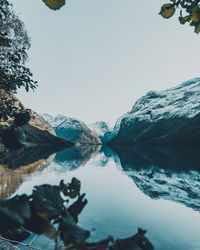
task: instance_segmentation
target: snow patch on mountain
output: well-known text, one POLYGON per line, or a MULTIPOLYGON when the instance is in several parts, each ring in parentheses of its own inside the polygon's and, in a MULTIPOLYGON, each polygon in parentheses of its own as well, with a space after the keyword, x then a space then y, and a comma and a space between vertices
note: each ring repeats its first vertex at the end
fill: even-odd
POLYGON ((90 129, 97 133, 97 135, 102 136, 107 132, 111 130, 111 128, 108 123, 107 123, 103 121, 98 121, 96 122, 88 125, 88 126, 90 129))
POLYGON ((111 144, 118 144, 122 143, 133 144, 140 144, 159 143, 192 145, 200 143, 200 135, 199 131, 200 121, 200 78, 195 78, 185 82, 173 88, 159 92, 155 91, 151 91, 139 99, 134 105, 131 111, 122 116, 120 126, 118 121, 113 132, 117 135, 111 140, 111 144))
POLYGON ((66 116, 60 114, 56 115, 45 113, 40 114, 46 119, 44 120, 46 120, 50 123, 53 128, 57 127, 58 126, 65 120, 66 120, 66 116))
POLYGON ((64 116, 65 115, 57 115, 43 114, 43 116, 53 127, 56 133, 56 135, 62 138, 67 139, 75 143, 84 144, 101 144, 100 140, 95 132, 94 132, 83 122, 77 119, 64 116))
POLYGON ((146 120, 153 121, 164 118, 162 117, 168 118, 176 116, 181 117, 185 117, 192 118, 200 112, 200 78, 195 78, 185 82, 173 88, 159 92, 155 91, 151 91, 137 101, 130 112, 124 117, 128 122, 135 118, 139 120, 146 120))

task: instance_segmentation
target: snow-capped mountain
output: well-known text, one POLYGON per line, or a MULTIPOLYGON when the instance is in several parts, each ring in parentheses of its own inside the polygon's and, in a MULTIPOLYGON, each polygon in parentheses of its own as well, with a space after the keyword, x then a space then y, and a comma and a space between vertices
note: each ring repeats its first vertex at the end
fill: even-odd
POLYGON ((63 115, 60 114, 56 115, 45 113, 40 114, 45 118, 45 120, 49 122, 53 128, 57 127, 58 126, 65 120, 66 120, 67 117, 63 115))
POLYGON ((107 123, 103 121, 98 121, 94 123, 88 125, 90 129, 94 131, 94 133, 95 131, 97 135, 102 136, 107 132, 111 130, 111 129, 108 123, 107 123))
POLYGON ((67 117, 63 115, 58 115, 42 114, 45 119, 51 124, 54 129, 57 136, 64 139, 68 140, 77 144, 100 144, 101 142, 96 133, 91 130, 86 124, 79 120, 74 118, 67 117))
POLYGON ((151 91, 137 101, 130 112, 124 115, 121 121, 118 133, 111 143, 143 144, 150 143, 186 144, 200 144, 200 129, 199 131, 200 123, 200 78, 196 78, 185 82, 178 86, 164 91, 157 92, 151 91))
POLYGON ((96 133, 103 144, 105 144, 113 138, 116 134, 117 129, 114 129, 109 126, 109 124, 103 121, 98 121, 94 123, 89 125, 90 128, 96 133))

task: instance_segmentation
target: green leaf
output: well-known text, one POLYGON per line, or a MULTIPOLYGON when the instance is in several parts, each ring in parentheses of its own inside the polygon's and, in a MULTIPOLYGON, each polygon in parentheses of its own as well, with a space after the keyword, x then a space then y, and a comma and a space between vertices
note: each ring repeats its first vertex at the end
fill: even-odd
POLYGON ((164 18, 169 18, 173 16, 175 12, 175 6, 172 4, 164 4, 161 8, 161 10, 159 14, 164 18))
POLYGON ((61 7, 65 5, 65 0, 43 0, 43 1, 50 9, 57 10, 61 8, 61 7))
POLYGON ((191 20, 195 23, 196 23, 200 21, 200 8, 197 6, 193 8, 191 12, 191 20))
POLYGON ((182 24, 186 24, 185 23, 190 21, 191 19, 190 15, 188 15, 184 17, 180 16, 179 18, 179 22, 182 24))
POLYGON ((195 33, 198 33, 196 34, 200 33, 200 23, 199 23, 195 25, 195 33))

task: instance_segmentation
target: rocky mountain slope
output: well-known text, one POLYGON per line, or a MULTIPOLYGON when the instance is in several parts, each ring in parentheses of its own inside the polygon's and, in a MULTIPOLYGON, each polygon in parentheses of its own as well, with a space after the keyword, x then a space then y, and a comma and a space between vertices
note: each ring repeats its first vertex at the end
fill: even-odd
POLYGON ((47 147, 53 149, 53 151, 66 147, 74 145, 70 142, 57 137, 51 125, 43 118, 39 115, 31 111, 26 109, 20 101, 11 93, 1 89, 0 92, 0 162, 5 161, 5 157, 6 157, 14 150, 26 147, 47 147), (18 114, 28 114, 29 118, 25 123, 16 118, 18 114))
POLYGON ((86 124, 81 121, 77 119, 68 117, 61 115, 55 115, 55 116, 48 114, 42 114, 42 115, 52 126, 57 136, 66 140, 68 140, 76 144, 101 144, 101 142, 97 134, 89 128, 86 124))
POLYGON ((111 140, 111 144, 155 144, 175 144, 179 145, 200 144, 200 78, 196 78, 185 82, 178 86, 167 90, 158 92, 152 91, 148 93, 137 101, 130 112, 124 115, 122 119, 116 136, 111 140))

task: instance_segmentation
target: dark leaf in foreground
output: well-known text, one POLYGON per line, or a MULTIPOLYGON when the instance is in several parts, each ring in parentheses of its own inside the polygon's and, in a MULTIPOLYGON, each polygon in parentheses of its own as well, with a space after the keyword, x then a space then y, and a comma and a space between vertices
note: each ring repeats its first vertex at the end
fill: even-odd
POLYGON ((120 239, 114 240, 112 236, 110 236, 107 238, 99 242, 95 243, 86 243, 77 245, 73 244, 70 244, 66 246, 66 250, 154 250, 154 248, 150 241, 145 237, 146 230, 141 229, 139 228, 137 233, 131 237, 124 239, 120 239))
POLYGON ((58 10, 59 9, 63 6, 65 5, 65 0, 43 0, 44 3, 50 8, 54 10, 58 10))
POLYGON ((68 214, 67 213, 66 217, 62 217, 60 224, 59 229, 61 233, 61 237, 63 241, 64 241, 66 245, 72 243, 77 244, 81 244, 85 242, 90 236, 90 231, 84 229, 78 226, 74 221, 72 217, 68 214))
POLYGON ((60 181, 60 189, 63 193, 64 195, 69 197, 71 198, 75 198, 79 195, 81 186, 81 184, 79 180, 75 178, 72 178, 72 179, 71 183, 66 184, 65 185, 63 180, 60 181))
POLYGON ((60 190, 58 186, 53 186, 46 184, 43 185, 35 187, 33 191, 32 197, 33 199, 33 203, 36 209, 39 216, 46 220, 59 216, 61 214, 63 210, 63 200, 61 196, 60 195, 60 190))
POLYGON ((80 189, 81 185, 80 181, 75 178, 73 178, 70 184, 65 184, 62 180, 59 186, 54 186, 46 184, 35 187, 31 196, 24 195, 18 196, 8 200, 0 200, 0 219, 1 225, 0 230, 0 234, 6 236, 11 239, 16 237, 22 240, 28 237, 30 232, 40 235, 43 234, 56 242, 55 245, 61 240, 67 250, 152 250, 154 249, 151 243, 145 236, 146 231, 141 229, 133 236, 129 238, 114 240, 111 236, 97 243, 88 243, 87 241, 90 236, 90 231, 82 228, 77 224, 79 215, 87 203, 85 198, 85 194, 80 195, 80 189), (68 207, 64 206, 65 202, 61 196, 61 192, 68 197, 73 198, 78 197, 77 200, 68 207))
POLYGON ((113 250, 154 250, 154 248, 150 241, 145 237, 146 230, 141 229, 139 228, 137 233, 133 236, 129 238, 125 239, 118 240, 114 243, 113 250))
POLYGON ((81 194, 83 195, 80 195, 76 201, 70 206, 69 206, 68 210, 71 215, 76 223, 78 222, 78 216, 86 205, 88 201, 85 198, 85 194, 81 194))
POLYGON ((26 195, 22 195, 20 196, 16 196, 11 199, 5 200, 0 200, 0 214, 1 230, 7 228, 9 229, 14 228, 21 226, 24 226, 27 221, 31 218, 31 210, 29 201, 29 197, 26 195))

